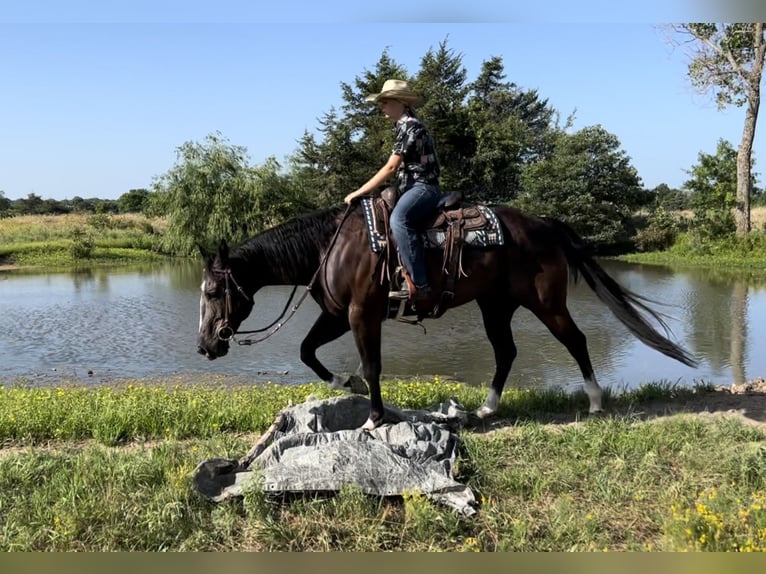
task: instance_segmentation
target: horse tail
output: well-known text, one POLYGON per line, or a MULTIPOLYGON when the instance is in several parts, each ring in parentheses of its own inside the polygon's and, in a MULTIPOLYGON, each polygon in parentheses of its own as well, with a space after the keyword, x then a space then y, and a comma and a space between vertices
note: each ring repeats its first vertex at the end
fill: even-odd
POLYGON ((552 218, 543 218, 553 226, 561 238, 561 244, 574 279, 580 274, 596 295, 636 337, 651 348, 688 366, 697 367, 697 361, 690 353, 671 341, 655 329, 643 315, 648 315, 657 322, 668 336, 671 331, 658 312, 647 305, 652 301, 621 286, 605 271, 593 257, 590 249, 583 240, 570 226, 559 220, 552 218))

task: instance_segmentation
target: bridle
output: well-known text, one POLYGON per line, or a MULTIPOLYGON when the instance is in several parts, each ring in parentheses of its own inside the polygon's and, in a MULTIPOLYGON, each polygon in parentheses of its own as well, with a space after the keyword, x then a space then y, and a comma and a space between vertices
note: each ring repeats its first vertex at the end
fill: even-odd
POLYGON ((216 330, 216 334, 217 338, 223 341, 229 341, 234 337, 235 331, 230 325, 229 317, 233 310, 232 305, 230 284, 233 284, 242 297, 251 302, 251 299, 235 279, 230 268, 214 271, 213 275, 223 276, 225 285, 224 292, 224 315, 223 320, 216 330))
POLYGON ((241 296, 248 302, 252 302, 252 298, 248 295, 235 279, 231 269, 227 268, 213 271, 214 275, 224 277, 224 319, 216 330, 216 335, 219 340, 228 342, 238 334, 245 334, 250 335, 263 332, 273 327, 271 331, 264 336, 256 339, 248 337, 236 342, 240 345, 251 345, 264 341, 274 334, 293 317, 310 292, 336 241, 342 226, 350 212, 352 204, 349 204, 338 226, 325 254, 302 295, 298 301, 292 308, 286 318, 282 321, 299 286, 294 286, 286 304, 278 318, 265 327, 259 329, 238 331, 231 327, 229 317, 233 310, 231 296, 232 290, 230 285, 234 286, 241 296))

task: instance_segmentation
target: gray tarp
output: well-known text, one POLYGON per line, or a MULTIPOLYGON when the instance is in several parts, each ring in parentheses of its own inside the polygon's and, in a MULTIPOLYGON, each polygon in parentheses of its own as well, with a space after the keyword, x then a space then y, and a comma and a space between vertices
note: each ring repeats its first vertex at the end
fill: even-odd
POLYGON ((264 491, 271 493, 318 492, 336 491, 345 485, 356 484, 367 494, 387 496, 418 492, 456 509, 465 516, 475 514, 475 500, 472 490, 451 478, 459 441, 455 431, 465 423, 467 416, 465 409, 454 400, 423 410, 400 409, 387 405, 383 425, 372 431, 359 430, 369 415, 369 400, 357 394, 323 400, 311 400, 281 411, 273 424, 246 456, 238 461, 218 458, 200 462, 195 471, 194 484, 202 494, 216 502, 235 496, 241 496, 244 488, 250 481, 257 480, 264 491))

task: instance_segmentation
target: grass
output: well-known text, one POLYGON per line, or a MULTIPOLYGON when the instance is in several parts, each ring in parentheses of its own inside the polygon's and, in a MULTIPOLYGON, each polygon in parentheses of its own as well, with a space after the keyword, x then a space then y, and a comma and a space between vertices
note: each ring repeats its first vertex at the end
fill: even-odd
POLYGON ((108 215, 104 214, 65 214, 67 215, 22 216, 0 219, 0 259, 21 267, 70 267, 77 264, 104 265, 152 261, 162 258, 157 251, 158 239, 167 224, 164 220, 148 218, 133 214, 108 215))
MULTIPOLYGON (((766 270, 766 207, 761 206, 751 209, 751 232, 747 237, 741 238, 734 236, 711 239, 703 239, 692 232, 681 233, 670 248, 662 251, 638 252, 620 256, 619 259, 630 262, 637 263, 667 265, 679 267, 704 267, 731 270, 750 270, 757 271, 766 270)), ((674 215, 678 218, 690 218, 691 212, 679 212, 674 215)))
POLYGON ((729 237, 712 240, 701 241, 692 233, 687 232, 680 235, 669 249, 663 251, 628 254, 618 257, 622 260, 635 263, 670 265, 680 267, 693 267, 722 268, 739 271, 746 270, 766 270, 766 232, 752 232, 745 238, 729 237))
MULTIPOLYGON (((471 486, 482 505, 477 516, 468 520, 414 492, 400 498, 382 499, 366 496, 351 485, 336 495, 273 497, 253 488, 241 499, 214 505, 197 494, 190 480, 198 462, 211 457, 238 458, 249 450, 256 434, 263 431, 282 407, 309 397, 335 394, 323 385, 233 387, 213 384, 182 385, 170 380, 153 383, 130 381, 112 388, 32 388, 18 381, 0 388, 0 487, 0 551, 189 550, 548 551, 766 550, 766 438, 760 430, 723 417, 663 417, 649 423, 630 416, 607 416, 565 425, 544 424, 545 413, 561 411, 585 413, 588 401, 583 394, 508 390, 502 398, 501 415, 517 422, 491 433, 462 432, 463 450, 455 478, 471 486)), ((421 407, 454 396, 470 409, 480 405, 484 390, 436 380, 385 382, 384 399, 400 406, 421 407)), ((610 405, 630 405, 644 400, 681 398, 704 390, 658 384, 608 397, 610 405)))

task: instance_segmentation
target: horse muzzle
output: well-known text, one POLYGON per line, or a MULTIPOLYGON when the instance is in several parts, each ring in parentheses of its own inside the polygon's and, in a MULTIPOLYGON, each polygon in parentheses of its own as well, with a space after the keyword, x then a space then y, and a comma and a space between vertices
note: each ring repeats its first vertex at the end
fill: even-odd
POLYGON ((202 355, 206 356, 207 359, 212 360, 226 355, 229 350, 229 342, 234 334, 234 330, 224 324, 217 329, 212 337, 199 336, 197 343, 197 352, 202 355))

